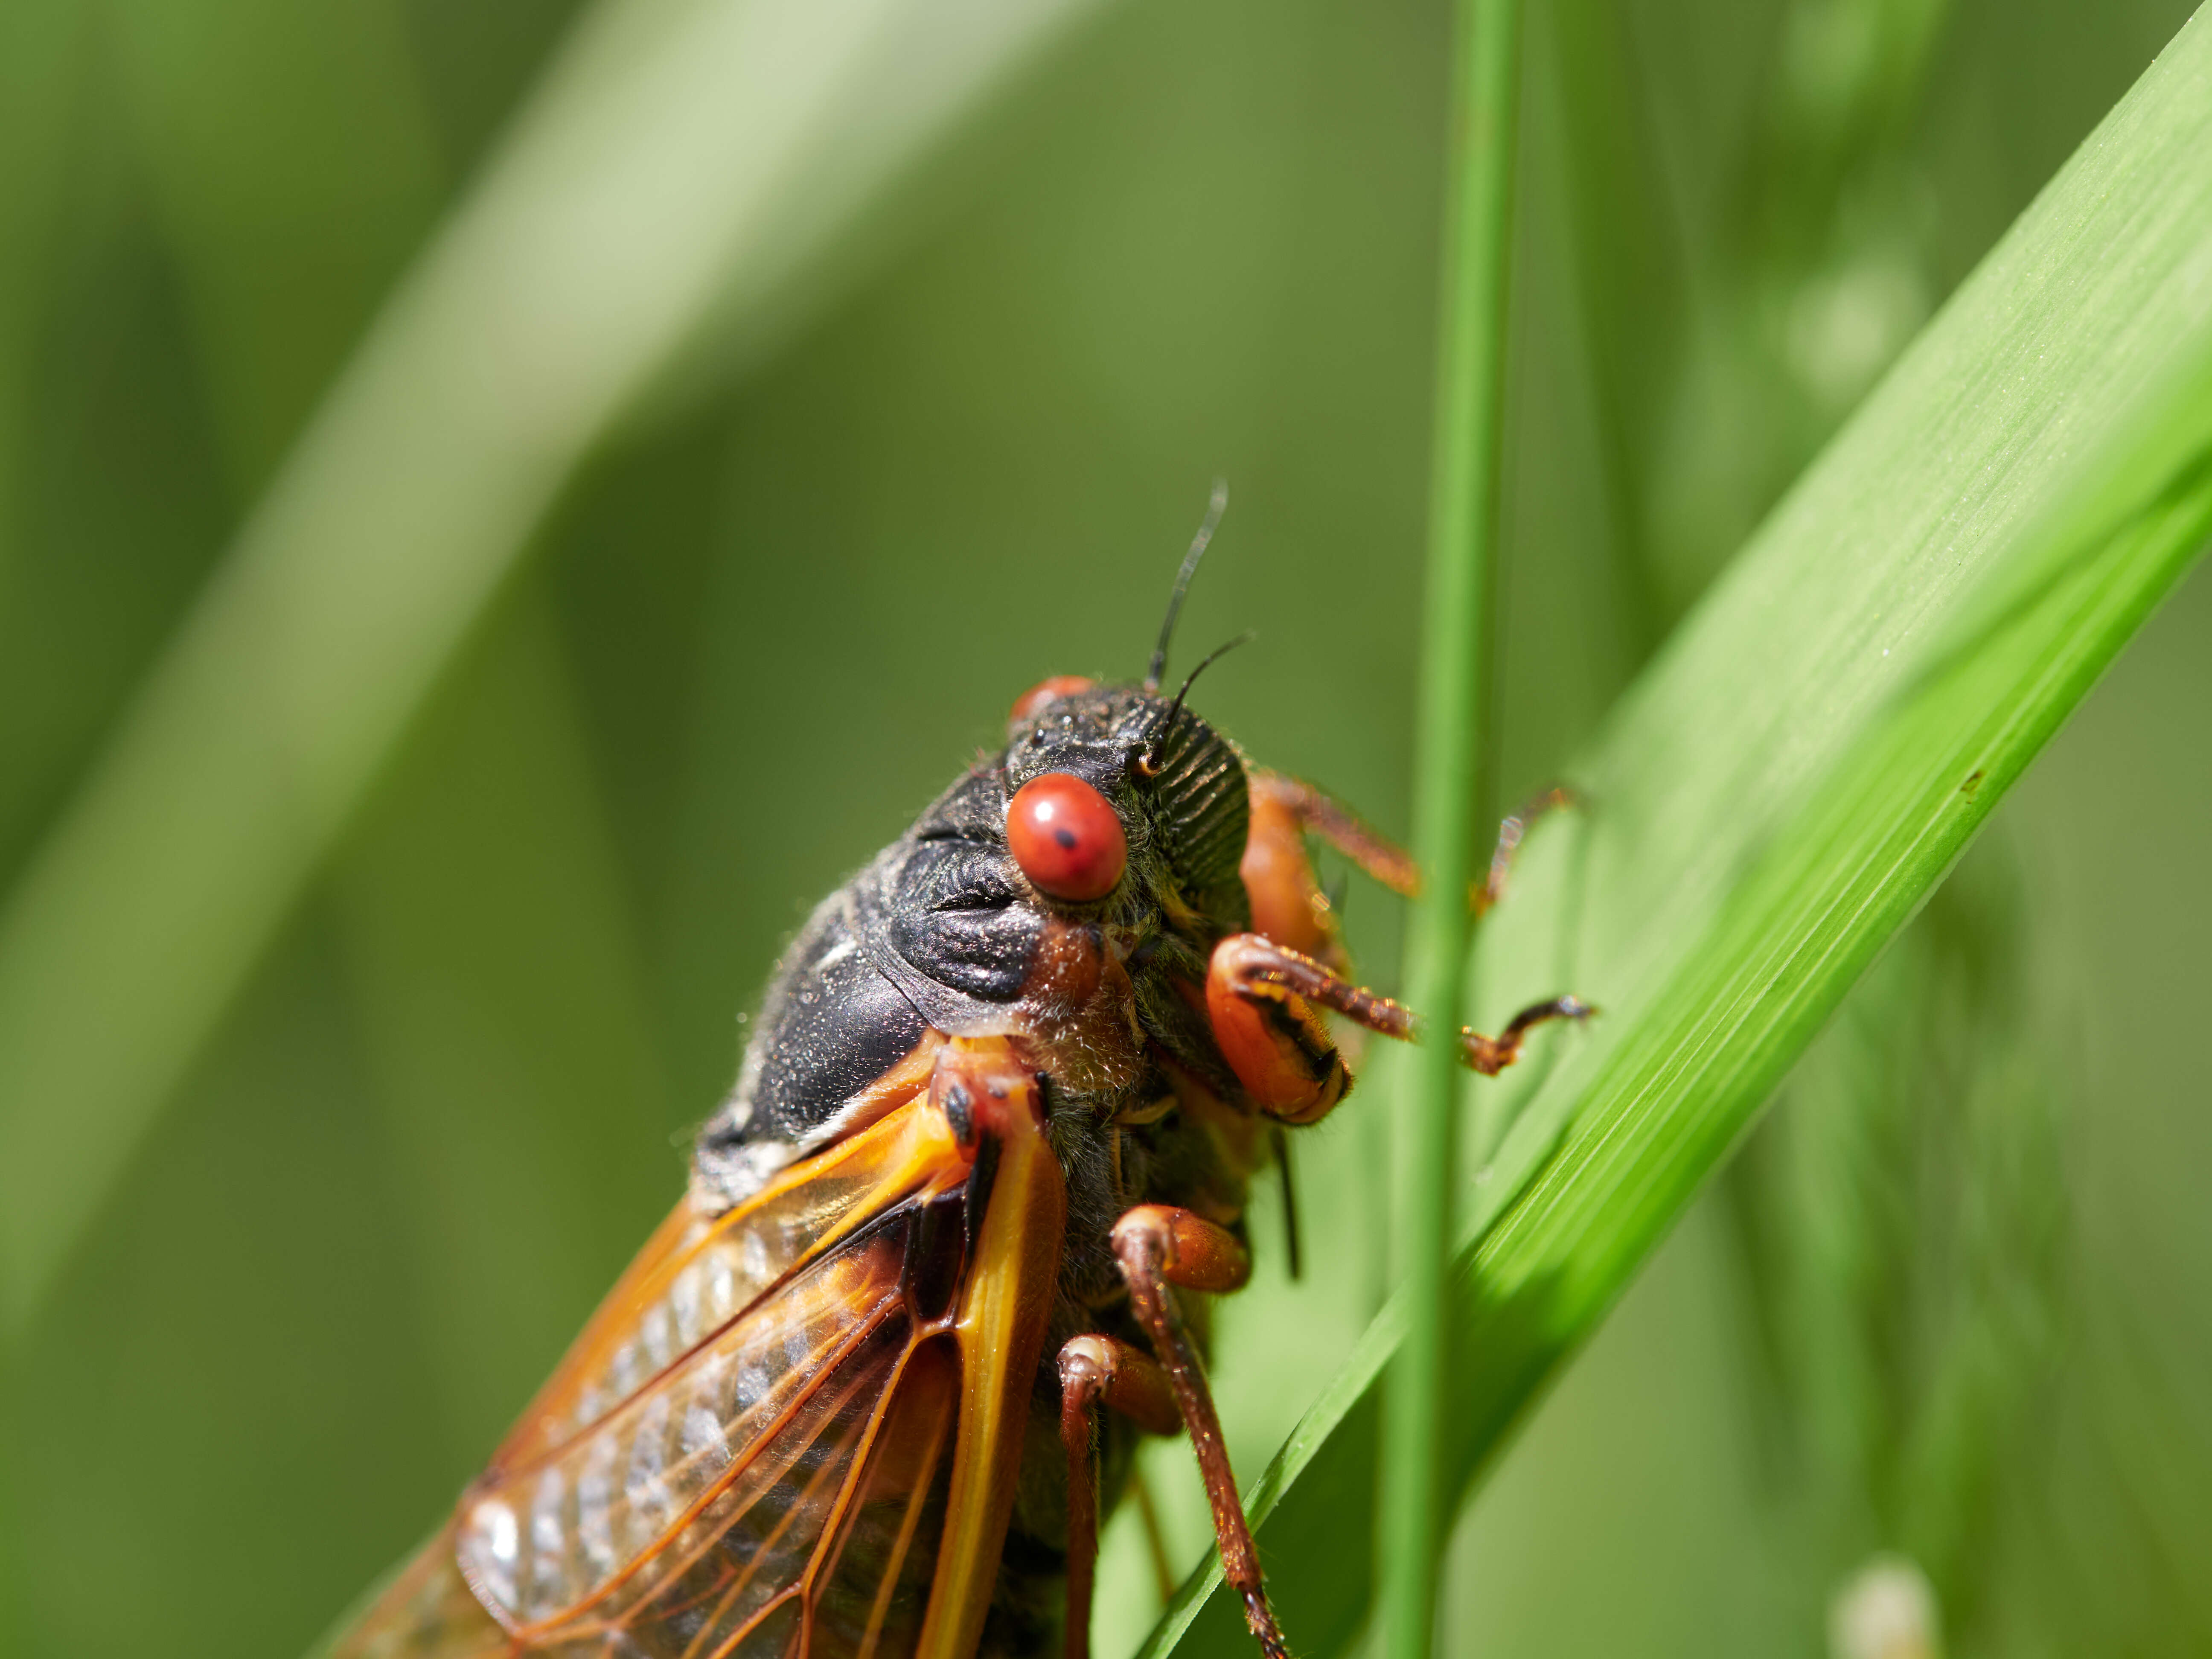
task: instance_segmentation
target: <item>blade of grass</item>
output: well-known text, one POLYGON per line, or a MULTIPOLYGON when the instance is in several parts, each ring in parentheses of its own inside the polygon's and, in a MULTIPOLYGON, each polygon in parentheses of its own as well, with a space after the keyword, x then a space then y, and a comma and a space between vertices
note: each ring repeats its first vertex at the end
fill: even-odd
POLYGON ((1417 759, 1413 848, 1427 876, 1408 933, 1407 983, 1413 1005, 1428 1014, 1431 1033, 1407 1069, 1412 1095, 1399 1244, 1401 1293, 1410 1314, 1393 1373, 1382 1474, 1385 1526, 1377 1541, 1390 1652, 1414 1659, 1430 1653, 1434 1626, 1442 1497, 1436 1458, 1446 1382, 1446 1293, 1458 1152, 1459 1078, 1455 1035, 1468 1000, 1469 921, 1465 897, 1475 861, 1472 845, 1486 791, 1484 740, 1492 702, 1493 605, 1519 23, 1518 0, 1462 0, 1456 10, 1451 177, 1448 191, 1417 759))
POLYGON ((441 204, 440 143, 403 5, 393 0, 351 0, 305 9, 265 0, 122 0, 106 9, 102 29, 114 66, 115 94, 124 104, 198 358, 206 365, 205 415, 233 500, 243 505, 261 489, 441 204))
MULTIPOLYGON (((1475 1480, 1558 1365, 1589 1334, 1875 954, 1948 868, 1988 812, 2197 555, 2212 526, 2212 19, 2189 24, 1917 341, 1679 630, 1570 774, 1589 809, 1531 841, 1519 897, 1476 947, 1484 1001, 1503 1007, 1570 980, 1607 1013, 1503 1095, 1518 1115, 1481 1182, 1454 1279, 1452 1434, 1434 1449, 1447 1492, 1475 1480)), ((1329 1652, 1358 1632, 1373 1589, 1357 1540, 1371 1517, 1377 1382, 1407 1322, 1401 1301, 1386 1310, 1249 1495, 1285 1628, 1304 1652, 1329 1652)), ((1243 1640, 1209 1565, 1187 1583, 1142 1652, 1239 1650, 1243 1640)))
POLYGON ((81 90, 77 65, 87 20, 79 9, 59 0, 26 0, 0 11, 0 246, 9 252, 0 262, 0 599, 8 592, 18 489, 12 473, 21 463, 20 445, 29 412, 23 383, 44 292, 52 279, 52 230, 64 190, 66 146, 61 137, 81 90))
POLYGON ((1089 0, 931 7, 915 0, 612 0, 583 21, 481 181, 399 286, 0 915, 0 1337, 21 1333, 120 1170, 579 461, 643 395, 709 316, 780 306, 892 173, 1089 0))

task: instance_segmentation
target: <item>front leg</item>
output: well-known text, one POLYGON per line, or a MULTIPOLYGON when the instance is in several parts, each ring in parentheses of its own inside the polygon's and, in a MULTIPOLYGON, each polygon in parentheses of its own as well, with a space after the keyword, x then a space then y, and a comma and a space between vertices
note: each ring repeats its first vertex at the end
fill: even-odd
POLYGON ((1172 1285, 1212 1292, 1236 1290, 1249 1277, 1249 1256, 1234 1236, 1184 1208, 1146 1204, 1127 1212, 1112 1229, 1112 1248, 1130 1296, 1132 1310, 1152 1341, 1198 1460, 1213 1520, 1225 1578, 1244 1601, 1247 1623, 1267 1659, 1288 1659, 1287 1647, 1266 1595, 1255 1547, 1235 1481, 1218 1416, 1197 1354, 1169 1288, 1172 1285))
MULTIPOLYGON (((1329 1009, 1370 1030, 1402 1041, 1420 1038, 1419 1019, 1404 1006, 1352 983, 1316 959, 1249 933, 1221 939, 1210 958, 1205 996, 1209 1022, 1222 1053, 1258 1109, 1287 1122, 1305 1125, 1326 1115, 1349 1089, 1350 1076, 1316 1010, 1329 1009)), ((1495 1039, 1462 1027, 1456 1041, 1463 1064, 1492 1077, 1518 1057, 1527 1031, 1547 1020, 1586 1018, 1594 1010, 1573 996, 1562 996, 1523 1009, 1495 1039)))

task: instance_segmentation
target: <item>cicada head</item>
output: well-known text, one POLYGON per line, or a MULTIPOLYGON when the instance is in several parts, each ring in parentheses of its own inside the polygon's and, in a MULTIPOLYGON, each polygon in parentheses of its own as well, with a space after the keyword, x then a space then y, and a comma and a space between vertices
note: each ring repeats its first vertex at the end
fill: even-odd
POLYGON ((1227 931, 1249 926, 1249 902, 1238 875, 1249 823, 1249 783, 1243 758, 1232 743, 1187 708, 1140 685, 1103 685, 1073 677, 1055 677, 1034 688, 1016 703, 1005 761, 1008 844, 1025 875, 1044 894, 1073 904, 1097 901, 1133 882, 1149 896, 1188 907, 1227 931))

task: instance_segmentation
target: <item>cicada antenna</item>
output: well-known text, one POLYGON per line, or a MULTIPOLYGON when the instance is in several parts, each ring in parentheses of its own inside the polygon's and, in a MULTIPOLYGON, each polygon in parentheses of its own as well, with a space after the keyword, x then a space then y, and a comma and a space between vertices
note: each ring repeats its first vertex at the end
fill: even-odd
POLYGON ((1156 695, 1164 678, 1170 642, 1188 588, 1226 509, 1229 489, 1224 477, 1215 478, 1206 512, 1179 569, 1156 647, 1152 653, 1144 684, 1146 693, 1156 695))
POLYGON ((1257 632, 1249 630, 1218 647, 1206 655, 1188 675, 1138 763, 1139 769, 1147 778, 1157 775, 1164 763, 1165 744, 1193 684, 1209 665, 1228 653, 1255 640, 1257 632))

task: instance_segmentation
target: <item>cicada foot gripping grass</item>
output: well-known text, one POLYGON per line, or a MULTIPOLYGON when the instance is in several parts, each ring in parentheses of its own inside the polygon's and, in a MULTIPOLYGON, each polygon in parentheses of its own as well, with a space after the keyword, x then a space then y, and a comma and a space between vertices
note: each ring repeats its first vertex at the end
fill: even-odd
MULTIPOLYGON (((1401 1040, 1420 1035, 1409 1010, 1357 984, 1306 848, 1317 835, 1400 891, 1419 880, 1407 855, 1311 786, 1261 770, 1160 684, 1165 636, 1143 684, 1051 678, 1016 702, 1006 748, 955 781, 900 838, 817 908, 775 972, 732 1094, 697 1136, 687 1193, 622 1278, 436 1537, 334 1646, 333 1659, 966 1659, 976 1653, 1085 1656, 1099 1520, 1127 1482, 1137 1435, 1185 1432, 1198 1456, 1226 1577, 1268 1659, 1286 1655, 1204 1373, 1207 1301, 1247 1279, 1246 1194, 1287 1127, 1319 1121, 1352 1085, 1324 1015, 1401 1040)), ((1495 1038, 1462 1031, 1461 1058, 1486 1074, 1511 1063, 1532 1027, 1590 1012, 1567 996, 1529 1008, 1495 1038)), ((1501 885, 1503 861, 1470 899, 1480 908, 1501 885)))

